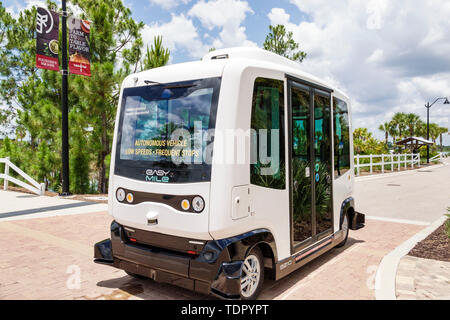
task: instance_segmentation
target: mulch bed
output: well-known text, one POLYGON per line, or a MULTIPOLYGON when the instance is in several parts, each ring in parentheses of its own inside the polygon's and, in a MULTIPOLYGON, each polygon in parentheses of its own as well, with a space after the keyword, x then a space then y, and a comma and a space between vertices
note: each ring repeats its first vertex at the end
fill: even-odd
POLYGON ((419 243, 408 255, 420 258, 437 260, 441 261, 450 262, 450 239, 447 235, 445 231, 445 224, 439 228, 426 239, 419 243))

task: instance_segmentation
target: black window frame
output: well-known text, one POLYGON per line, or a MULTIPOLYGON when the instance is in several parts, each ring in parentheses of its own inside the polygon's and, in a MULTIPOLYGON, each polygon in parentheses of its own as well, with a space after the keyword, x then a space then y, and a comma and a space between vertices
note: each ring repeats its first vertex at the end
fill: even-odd
MULTIPOLYGON (((114 175, 139 181, 146 181, 147 171, 149 169, 157 170, 164 169, 170 170, 171 184, 180 184, 204 182, 210 182, 211 178, 212 164, 186 164, 176 165, 170 161, 162 161, 158 162, 154 161, 132 160, 124 160, 120 158, 120 154, 122 137, 122 131, 118 130, 117 137, 115 157, 115 166, 114 175)), ((201 82, 202 84, 199 88, 213 87, 213 94, 210 113, 209 126, 208 130, 214 130, 216 126, 217 113, 219 97, 221 89, 222 77, 212 77, 185 81, 175 82, 153 85, 156 86, 162 86, 165 88, 174 88, 193 87, 196 83, 201 82)), ((119 122, 119 129, 123 126, 126 98, 132 92, 137 92, 149 86, 143 86, 141 87, 131 87, 123 89, 119 122)), ((214 137, 211 137, 209 144, 214 144, 214 137)))
MULTIPOLYGON (((279 149, 280 158, 279 171, 276 178, 273 176, 265 176, 261 175, 261 167, 259 160, 250 164, 250 183, 257 186, 277 190, 287 190, 286 163, 285 147, 286 139, 286 135, 285 114, 286 110, 285 91, 285 82, 284 80, 261 77, 257 77, 254 82, 251 110, 251 123, 250 127, 254 133, 256 130, 256 141, 252 137, 250 148, 251 151, 256 153, 258 160, 259 156, 259 149, 260 145, 259 140, 259 130, 266 129, 270 132, 271 129, 267 128, 257 128, 254 126, 256 106, 258 92, 259 88, 264 87, 275 89, 278 88, 279 96, 278 100, 279 126, 280 133, 279 138, 279 149), (256 147, 252 144, 256 142, 256 147), (272 83, 272 86, 268 85, 272 83)), ((272 156, 270 139, 268 139, 268 153, 272 156)))
MULTIPOLYGON (((351 142, 350 118, 350 114, 349 110, 348 103, 342 99, 333 96, 333 125, 334 147, 334 152, 333 156, 334 160, 334 179, 337 180, 351 170, 351 150, 350 146, 351 142), (341 134, 344 138, 344 140, 339 139, 337 132, 337 123, 338 115, 342 115, 347 114, 347 131, 345 135, 343 132, 341 134), (343 157, 347 158, 343 163, 348 165, 341 166, 339 159, 343 157), (341 154, 340 143, 344 141, 344 145, 343 149, 347 151, 341 154), (342 105, 345 106, 345 111, 338 110, 338 106, 342 105), (346 141, 345 137, 349 137, 346 141)), ((343 130, 342 125, 341 126, 341 130, 343 130)))

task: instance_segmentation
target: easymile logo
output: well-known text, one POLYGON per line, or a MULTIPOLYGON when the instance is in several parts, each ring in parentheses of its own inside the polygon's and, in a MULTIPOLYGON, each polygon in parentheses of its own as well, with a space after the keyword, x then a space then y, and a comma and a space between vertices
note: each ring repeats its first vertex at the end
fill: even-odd
POLYGON ((151 182, 169 183, 170 181, 171 171, 159 170, 148 169, 147 171, 146 169, 146 181, 151 182))

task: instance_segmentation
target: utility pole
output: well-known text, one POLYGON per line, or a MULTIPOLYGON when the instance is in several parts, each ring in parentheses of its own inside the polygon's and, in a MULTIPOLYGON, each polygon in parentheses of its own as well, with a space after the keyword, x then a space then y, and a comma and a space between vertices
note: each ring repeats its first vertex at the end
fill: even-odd
MULTIPOLYGON (((429 142, 430 136, 430 108, 436 103, 440 100, 445 100, 443 104, 446 105, 450 105, 450 103, 447 97, 441 97, 443 98, 438 98, 430 105, 429 101, 425 106, 427 109, 427 139, 429 142)), ((430 146, 427 142, 427 164, 430 164, 430 146)))
POLYGON ((428 143, 428 142, 430 138, 430 110, 431 106, 429 102, 425 106, 427 109, 427 164, 431 163, 430 162, 430 146, 428 143))
POLYGON ((62 0, 62 110, 62 158, 62 196, 66 196, 70 195, 69 172, 69 146, 68 101, 68 59, 67 55, 68 51, 67 44, 67 11, 66 0, 62 0))

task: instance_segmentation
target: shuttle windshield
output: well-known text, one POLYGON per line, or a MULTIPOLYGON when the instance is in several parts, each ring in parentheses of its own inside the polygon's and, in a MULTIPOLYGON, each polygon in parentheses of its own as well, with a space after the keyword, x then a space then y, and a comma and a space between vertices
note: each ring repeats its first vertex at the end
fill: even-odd
POLYGON ((211 138, 215 127, 217 106, 221 80, 217 77, 199 80, 166 84, 159 84, 142 87, 124 89, 117 141, 115 174, 121 176, 150 182, 175 183, 210 181, 211 167, 207 154, 212 145, 211 138))

